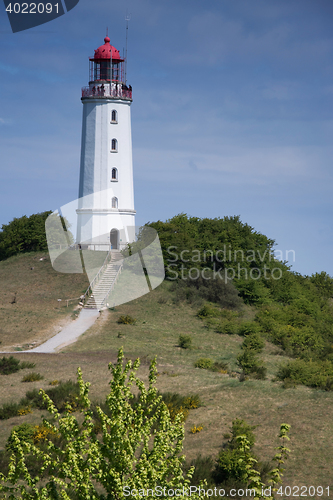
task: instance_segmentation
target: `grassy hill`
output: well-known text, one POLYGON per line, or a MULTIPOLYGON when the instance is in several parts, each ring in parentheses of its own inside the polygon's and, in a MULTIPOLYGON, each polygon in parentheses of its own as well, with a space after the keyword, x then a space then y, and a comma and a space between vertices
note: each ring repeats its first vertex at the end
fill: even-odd
MULTIPOLYGON (((88 286, 86 276, 79 274, 63 274, 55 272, 46 253, 26 253, 14 256, 0 262, 1 295, 0 306, 0 338, 2 350, 16 350, 15 359, 36 364, 34 370, 40 374, 40 381, 22 383, 28 367, 10 375, 0 375, 0 411, 6 404, 23 405, 20 417, 13 409, 11 418, 0 420, 0 450, 4 449, 12 428, 24 422, 37 425, 45 411, 21 404, 28 390, 41 388, 48 390, 60 381, 75 380, 77 366, 82 367, 84 379, 91 382, 91 397, 100 403, 108 392, 109 373, 107 368, 108 362, 116 360, 118 349, 123 346, 127 359, 141 358, 140 377, 147 381, 149 361, 156 356, 158 365, 158 388, 162 393, 171 392, 185 396, 197 394, 203 405, 190 411, 185 424, 185 452, 188 462, 200 455, 215 458, 229 439, 231 422, 239 417, 254 427, 257 439, 254 450, 262 465, 275 454, 274 443, 278 446, 277 434, 281 422, 291 424, 291 454, 286 467, 284 485, 294 486, 311 485, 333 486, 332 430, 333 390, 333 280, 324 272, 309 277, 293 273, 287 264, 276 260, 272 250, 274 242, 240 221, 238 217, 219 219, 197 219, 181 214, 168 221, 149 224, 159 232, 168 280, 150 293, 134 301, 103 312, 93 326, 74 344, 55 354, 18 353, 50 337, 75 316, 77 300, 67 303, 65 299, 78 298, 88 286), (118 323, 121 316, 135 318, 134 324, 118 323), (190 432, 194 426, 203 428, 198 434, 190 432), (219 272, 221 279, 210 279, 219 272), (199 364, 213 369, 195 367, 199 364), (235 280, 229 280, 235 271, 235 280), (237 277, 239 267, 243 273, 237 277)), ((143 247, 147 236, 143 230, 137 245, 143 247)), ((119 287, 126 277, 124 272, 118 282, 119 287)))
POLYGON ((89 284, 85 274, 62 274, 53 270, 48 254, 44 252, 36 252, 17 255, 0 262, 0 281, 1 285, 0 294, 0 350, 23 350, 30 347, 36 343, 40 343, 59 331, 64 323, 70 320, 78 301, 72 301, 67 305, 66 299, 78 298, 84 292, 89 284))
MULTIPOLYGON (((50 381, 76 379, 76 368, 81 365, 84 379, 91 382, 92 400, 101 401, 108 391, 109 373, 107 367, 108 361, 115 361, 118 349, 123 345, 126 358, 141 358, 140 376, 147 380, 149 360, 157 355, 159 376, 158 387, 162 392, 171 391, 185 395, 198 394, 203 403, 202 407, 190 411, 186 424, 185 453, 189 460, 200 454, 216 457, 235 418, 242 418, 256 427, 257 443, 254 450, 263 462, 274 455, 272 443, 278 444, 276 436, 281 422, 291 423, 291 455, 286 466, 284 485, 332 485, 332 430, 333 392, 300 386, 284 389, 281 382, 274 381, 279 365, 289 359, 280 347, 274 345, 266 340, 262 357, 267 367, 267 378, 263 380, 251 379, 240 381, 241 370, 236 360, 241 351, 243 336, 217 333, 214 328, 198 317, 197 313, 202 304, 180 299, 172 284, 165 282, 146 296, 112 310, 104 311, 95 324, 73 345, 56 354, 14 354, 17 359, 36 363, 34 370, 45 378, 37 382, 25 383, 20 382, 27 370, 0 377, 0 404, 18 401, 32 388, 50 389, 50 381), (228 365, 226 374, 194 367, 195 361, 203 357, 228 365), (189 335, 192 340, 192 349, 179 348, 179 335, 189 335), (135 325, 118 324, 120 315, 129 315, 136 319, 135 325), (189 430, 194 426, 203 426, 201 433, 193 434, 189 430)), ((2 276, 17 277, 18 270, 24 270, 14 288, 7 292, 8 306, 4 318, 12 311, 9 307, 14 305, 19 311, 21 297, 26 316, 31 307, 37 319, 40 311, 43 331, 68 313, 67 308, 58 308, 56 301, 61 290, 68 299, 69 289, 74 296, 86 286, 80 274, 75 276, 76 282, 70 285, 70 276, 53 273, 49 260, 40 261, 40 254, 27 254, 1 263, 2 276), (33 283, 38 284, 39 300, 30 298, 28 291, 33 283), (17 290, 18 304, 10 304, 11 294, 17 290), (51 292, 57 282, 59 288, 51 292)), ((4 447, 13 426, 25 422, 37 425, 45 411, 35 410, 29 414, 0 421, 0 448, 4 447)), ((241 324, 250 322, 258 311, 254 306, 242 305, 238 311, 237 321, 241 324)), ((6 329, 17 323, 20 334, 20 345, 24 344, 26 330, 23 311, 19 313, 16 322, 7 318, 6 329)), ((34 327, 35 338, 39 333, 39 326, 30 321, 29 328, 34 327)))

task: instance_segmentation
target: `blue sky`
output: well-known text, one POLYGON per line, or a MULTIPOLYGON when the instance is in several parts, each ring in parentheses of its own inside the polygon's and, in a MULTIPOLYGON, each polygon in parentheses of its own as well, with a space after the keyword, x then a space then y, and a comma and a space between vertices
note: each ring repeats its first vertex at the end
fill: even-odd
POLYGON ((294 250, 296 257, 291 269, 304 274, 326 271, 333 276, 332 186, 333 78, 333 4, 331 0, 215 0, 208 2, 201 0, 138 0, 132 1, 80 0, 78 6, 65 15, 45 25, 15 34, 11 32, 4 5, 0 3, 0 35, 1 45, 0 68, 0 225, 20 216, 57 208, 75 199, 78 192, 82 108, 79 89, 88 83, 88 59, 102 43, 108 26, 111 43, 122 52, 125 44, 125 14, 130 13, 128 53, 128 81, 133 87, 132 124, 135 197, 138 224, 167 219, 181 212, 198 217, 218 217, 240 215, 242 221, 275 240, 280 251, 294 250))

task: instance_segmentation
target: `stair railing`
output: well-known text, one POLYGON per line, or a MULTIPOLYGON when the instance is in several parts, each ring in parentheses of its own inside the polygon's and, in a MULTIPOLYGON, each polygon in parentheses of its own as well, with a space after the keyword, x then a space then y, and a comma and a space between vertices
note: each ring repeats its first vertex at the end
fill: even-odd
POLYGON ((88 294, 93 292, 93 288, 98 282, 107 266, 112 259, 112 250, 109 250, 109 251, 101 267, 96 275, 89 285, 83 297, 82 298, 82 303, 85 304, 85 302, 89 296, 90 295, 88 294))
POLYGON ((122 260, 120 264, 119 264, 117 272, 104 298, 99 309, 101 310, 104 306, 105 308, 105 303, 108 297, 116 283, 119 276, 121 272, 123 266, 123 262, 122 260))

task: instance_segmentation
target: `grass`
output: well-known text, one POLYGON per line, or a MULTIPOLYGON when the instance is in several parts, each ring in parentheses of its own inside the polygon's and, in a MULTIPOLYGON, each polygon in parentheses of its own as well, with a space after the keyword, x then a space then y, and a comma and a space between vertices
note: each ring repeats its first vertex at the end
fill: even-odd
POLYGON ((61 330, 59 326, 67 320, 79 301, 70 302, 68 309, 64 300, 78 297, 84 293, 88 285, 87 277, 83 274, 69 274, 59 273, 53 270, 49 257, 44 253, 38 252, 15 256, 0 262, 0 279, 1 283, 0 296, 0 347, 1 351, 23 350, 32 347, 61 330), (16 302, 12 304, 14 296, 16 296, 16 302), (62 299, 60 303, 57 299, 62 299))
MULTIPOLYGON (((266 381, 251 379, 240 382, 239 377, 241 370, 236 362, 244 337, 214 332, 214 328, 207 328, 202 320, 197 317, 197 310, 182 302, 175 304, 167 282, 150 293, 130 303, 103 312, 93 326, 74 344, 65 348, 60 354, 14 354, 17 360, 36 363, 36 369, 45 379, 30 384, 32 388, 50 390, 50 381, 63 380, 76 380, 76 370, 79 365, 82 369, 84 380, 91 382, 91 400, 102 401, 108 392, 110 375, 107 365, 111 361, 115 362, 118 350, 122 345, 128 359, 142 358, 138 374, 147 382, 149 361, 157 355, 159 377, 156 382, 160 392, 178 393, 182 396, 197 394, 203 405, 189 411, 185 426, 185 436, 184 452, 188 461, 195 460, 200 453, 202 457, 217 457, 233 420, 240 417, 255 427, 256 443, 254 451, 264 463, 275 454, 274 446, 279 446, 277 436, 281 422, 291 423, 291 454, 286 466, 284 484, 289 486, 300 485, 332 485, 333 458, 331 453, 333 429, 332 417, 333 409, 333 393, 301 386, 283 389, 281 382, 273 382, 280 363, 288 360, 277 347, 267 342, 260 356, 268 368, 266 381), (215 363, 228 365, 229 374, 195 368, 193 363, 201 357, 210 359, 215 363), (179 347, 179 335, 191 335, 193 349, 184 349, 179 347), (134 325, 118 324, 117 320, 122 315, 137 318, 134 325), (203 428, 200 432, 191 433, 194 426, 203 428)), ((25 396, 26 386, 20 383, 22 376, 19 372, 1 378, 0 395, 0 405, 18 402, 25 396)), ((46 410, 33 409, 33 413, 0 421, 0 449, 4 447, 13 426, 25 422, 37 425, 42 415, 46 416, 46 410)), ((245 308, 236 321, 242 322, 251 318, 255 312, 250 308, 245 308)))

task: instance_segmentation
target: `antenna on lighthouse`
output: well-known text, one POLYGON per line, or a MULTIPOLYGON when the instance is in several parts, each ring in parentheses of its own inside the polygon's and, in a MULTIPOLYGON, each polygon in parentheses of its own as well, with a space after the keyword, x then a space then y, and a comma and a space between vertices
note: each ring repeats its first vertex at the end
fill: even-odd
POLYGON ((126 41, 125 58, 125 85, 127 85, 127 57, 128 39, 128 22, 129 22, 131 18, 131 14, 128 14, 126 10, 125 22, 126 20, 126 41))

